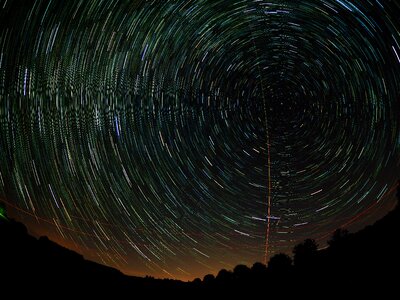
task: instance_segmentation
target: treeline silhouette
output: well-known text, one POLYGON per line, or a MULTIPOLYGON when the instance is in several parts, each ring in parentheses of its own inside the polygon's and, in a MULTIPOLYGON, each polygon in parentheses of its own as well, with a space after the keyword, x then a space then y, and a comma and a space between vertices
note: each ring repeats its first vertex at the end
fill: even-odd
POLYGON ((80 254, 61 246, 45 237, 36 238, 28 234, 27 228, 21 223, 6 217, 4 205, 0 203, 0 290, 8 289, 15 295, 23 295, 30 294, 47 297, 52 296, 53 290, 62 291, 62 294, 69 294, 85 292, 94 295, 101 295, 105 292, 111 292, 115 294, 120 294, 144 291, 148 291, 185 289, 187 283, 178 280, 164 279, 155 279, 149 276, 144 277, 127 276, 116 269, 87 260, 80 254))
MULTIPOLYGON (((116 295, 130 295, 144 293, 148 295, 157 294, 190 297, 202 297, 215 293, 233 296, 242 291, 249 295, 290 295, 315 293, 316 289, 323 290, 325 294, 337 294, 355 292, 359 295, 379 290, 381 295, 389 291, 397 291, 399 265, 399 203, 396 208, 380 220, 356 233, 350 233, 345 229, 337 229, 328 242, 328 247, 320 251, 315 240, 307 239, 293 248, 293 258, 283 253, 273 256, 266 267, 263 263, 255 263, 252 267, 237 265, 232 271, 223 269, 215 276, 209 273, 202 280, 198 278, 190 282, 183 282, 178 280, 160 279, 127 276, 115 269, 86 260, 82 256, 51 241, 47 237, 35 238, 28 234, 26 227, 22 224, 7 218, 4 205, 0 206, 0 256, 1 260, 0 267, 1 276, 0 287, 11 289, 15 295, 25 293, 49 296, 54 288, 64 294, 76 291, 100 295, 107 292, 116 295)), ((397 192, 397 196, 400 201, 400 187, 397 192)))
MULTIPOLYGON (((234 291, 245 291, 259 295, 264 288, 266 294, 310 295, 315 289, 324 290, 325 295, 317 298, 324 298, 331 294, 345 294, 350 292, 362 295, 379 291, 381 298, 390 292, 398 293, 400 244, 399 233, 400 211, 399 202, 395 208, 379 221, 355 233, 349 233, 346 229, 340 228, 336 230, 328 241, 328 245, 325 249, 319 250, 316 241, 312 239, 307 239, 293 248, 293 259, 286 254, 281 253, 274 256, 269 260, 268 266, 257 262, 250 268, 244 265, 238 265, 231 271, 222 269, 215 277, 210 274, 205 276, 201 282, 197 278, 196 283, 203 285, 203 289, 234 291)), ((397 192, 398 202, 400 201, 400 187, 397 192)))

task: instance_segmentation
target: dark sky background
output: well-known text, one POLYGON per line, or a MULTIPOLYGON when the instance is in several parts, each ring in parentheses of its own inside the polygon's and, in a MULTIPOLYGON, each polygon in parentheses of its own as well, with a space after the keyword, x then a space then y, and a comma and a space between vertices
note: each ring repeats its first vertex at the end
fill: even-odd
POLYGON ((393 208, 395 187, 400 167, 399 103, 400 95, 400 5, 395 1, 382 0, 232 1, 213 0, 139 1, 92 0, 82 1, 44 1, 0 0, 0 199, 8 204, 9 213, 26 224, 34 235, 45 235, 91 259, 116 267, 129 274, 191 279, 242 263, 249 265, 281 252, 290 253, 293 246, 308 237, 316 239, 321 247, 332 232, 341 225, 354 231, 372 223, 393 208))

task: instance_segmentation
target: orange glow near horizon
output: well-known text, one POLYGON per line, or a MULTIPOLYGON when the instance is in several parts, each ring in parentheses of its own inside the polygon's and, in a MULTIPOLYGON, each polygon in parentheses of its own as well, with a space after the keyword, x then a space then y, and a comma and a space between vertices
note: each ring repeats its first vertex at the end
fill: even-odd
MULTIPOLYGON (((128 257, 124 258, 120 257, 113 251, 104 252, 100 252, 86 245, 82 245, 75 241, 81 235, 88 235, 88 233, 81 232, 56 223, 54 220, 47 220, 20 208, 7 201, 1 200, 6 203, 9 217, 14 218, 27 226, 28 230, 33 236, 38 237, 45 235, 51 240, 64 247, 83 255, 86 259, 118 269, 123 273, 130 276, 138 276, 142 277, 149 276, 162 279, 165 278, 182 280, 183 281, 191 281, 196 278, 202 278, 207 274, 217 275, 221 268, 210 266, 202 268, 192 268, 189 272, 177 269, 175 274, 168 273, 166 270, 158 270, 150 264, 146 265, 141 269, 133 264, 127 265, 117 261, 127 261, 128 257), (60 231, 61 228, 66 231, 60 231)), ((371 216, 371 222, 383 216, 383 211, 389 211, 394 208, 396 201, 394 196, 396 188, 396 184, 383 196, 385 201, 377 202, 355 216, 346 221, 343 226, 349 229, 358 230, 364 225, 360 221, 371 216), (380 203, 385 205, 379 207, 380 203), (378 211, 382 214, 377 215, 378 211)), ((332 232, 330 232, 314 238, 320 245, 328 239, 332 232)), ((229 270, 233 270, 234 266, 242 262, 232 262, 232 265, 226 265, 225 269, 229 270)), ((250 268, 256 260, 247 264, 250 268)), ((286 254, 291 254, 289 250, 286 254)))

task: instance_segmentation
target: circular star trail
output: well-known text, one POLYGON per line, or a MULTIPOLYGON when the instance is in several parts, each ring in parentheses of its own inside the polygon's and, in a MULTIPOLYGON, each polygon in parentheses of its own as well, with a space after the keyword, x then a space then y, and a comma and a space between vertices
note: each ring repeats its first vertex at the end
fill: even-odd
POLYGON ((93 259, 117 267, 130 274, 147 274, 159 277, 192 278, 242 263, 250 264, 280 252, 290 253, 292 246, 307 237, 316 238, 321 245, 333 230, 339 227, 367 225, 389 209, 391 195, 399 170, 400 6, 393 1, 310 0, 306 1, 223 1, 219 0, 179 1, 32 1, 2 0, 0 6, 0 197, 38 234, 47 234, 93 259))

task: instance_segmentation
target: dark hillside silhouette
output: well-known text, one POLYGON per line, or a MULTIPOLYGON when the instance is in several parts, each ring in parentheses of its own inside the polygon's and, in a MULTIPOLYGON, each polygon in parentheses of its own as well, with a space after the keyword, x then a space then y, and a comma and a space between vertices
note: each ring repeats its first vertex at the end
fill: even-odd
POLYGON ((105 292, 115 295, 136 292, 150 292, 174 289, 185 290, 185 283, 177 280, 157 280, 150 277, 143 278, 123 275, 119 270, 84 259, 82 255, 58 245, 46 237, 35 238, 28 234, 27 229, 23 224, 7 218, 4 205, 0 203, 0 212, 4 212, 0 217, 0 248, 1 268, 0 285, 4 293, 12 292, 16 296, 35 295, 46 298, 51 297, 53 290, 62 291, 64 295, 83 292, 93 295, 101 295, 105 292))
MULTIPOLYGON (((1 244, 0 251, 2 280, 2 289, 11 291, 16 295, 23 293, 32 295, 51 296, 50 286, 66 293, 81 291, 100 295, 104 292, 123 295, 144 292, 148 295, 158 293, 173 295, 176 297, 184 295, 188 297, 214 293, 222 293, 235 296, 238 291, 245 291, 247 295, 266 294, 308 294, 317 288, 325 290, 327 294, 348 292, 365 293, 376 291, 383 293, 396 290, 398 279, 400 249, 398 231, 400 219, 399 212, 399 205, 384 218, 356 233, 351 233, 341 228, 335 231, 328 243, 329 247, 323 250, 317 250, 317 245, 314 240, 308 239, 293 248, 293 259, 285 254, 279 254, 271 258, 268 267, 260 263, 256 263, 250 268, 244 265, 238 265, 231 271, 223 269, 216 276, 208 274, 202 280, 196 279, 192 282, 186 283, 176 280, 164 280, 127 276, 115 269, 86 260, 82 256, 51 241, 47 237, 35 238, 29 235, 24 225, 8 218, 5 206, 0 203, 0 230, 1 244)), ((400 188, 397 195, 400 199, 400 188)))

